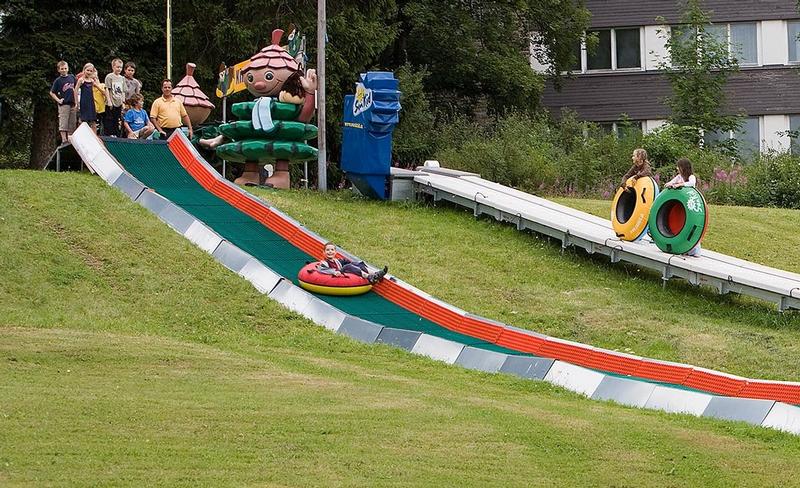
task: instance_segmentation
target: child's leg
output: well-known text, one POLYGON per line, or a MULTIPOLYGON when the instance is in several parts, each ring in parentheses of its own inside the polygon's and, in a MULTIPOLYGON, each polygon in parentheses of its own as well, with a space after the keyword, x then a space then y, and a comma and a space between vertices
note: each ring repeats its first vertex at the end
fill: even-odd
MULTIPOLYGON (((366 271, 362 270, 360 266, 355 264, 349 263, 342 267, 342 273, 346 273, 364 277, 367 275, 366 271)), ((362 264, 364 263, 359 263, 362 264)))
POLYGON ((66 143, 68 139, 69 121, 69 113, 70 107, 61 105, 58 108, 58 119, 59 131, 61 139, 61 143, 66 143))

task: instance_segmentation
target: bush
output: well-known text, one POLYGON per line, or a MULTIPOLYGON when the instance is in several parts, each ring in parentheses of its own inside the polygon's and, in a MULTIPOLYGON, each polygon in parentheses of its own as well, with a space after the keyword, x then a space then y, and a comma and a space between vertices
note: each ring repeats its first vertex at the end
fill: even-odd
POLYGON ((729 171, 718 171, 719 183, 709 188, 715 202, 739 205, 758 206, 774 206, 788 208, 800 208, 800 158, 787 154, 770 153, 759 156, 749 165, 742 167, 736 167, 729 171))
POLYGON ((618 135, 608 133, 595 124, 579 121, 572 115, 564 113, 557 123, 545 118, 512 114, 487 127, 480 127, 461 118, 439 124, 436 133, 436 158, 446 167, 479 173, 485 178, 530 192, 539 192, 552 195, 585 196, 610 198, 630 164, 632 150, 640 146, 647 150, 658 182, 662 184, 676 174, 676 161, 683 156, 691 160, 698 181, 698 186, 710 203, 800 208, 800 158, 786 154, 755 155, 750 161, 735 156, 727 146, 697 147, 696 129, 667 125, 643 136, 639 130, 624 130, 618 135))
POLYGON ((486 178, 505 185, 521 188, 531 191, 554 183, 558 174, 557 165, 566 158, 563 152, 552 140, 550 127, 545 122, 522 115, 509 115, 490 127, 483 128, 458 121, 458 127, 443 131, 442 149, 436 153, 436 158, 446 167, 479 173, 486 178))
POLYGON ((416 71, 407 64, 395 71, 402 91, 402 110, 399 122, 394 132, 393 139, 393 160, 404 166, 411 167, 421 164, 432 155, 431 149, 435 144, 434 115, 423 88, 423 83, 428 74, 424 69, 416 71))
POLYGON ((30 166, 30 156, 28 150, 7 149, 3 150, 0 150, 0 169, 13 169, 26 168, 30 166))

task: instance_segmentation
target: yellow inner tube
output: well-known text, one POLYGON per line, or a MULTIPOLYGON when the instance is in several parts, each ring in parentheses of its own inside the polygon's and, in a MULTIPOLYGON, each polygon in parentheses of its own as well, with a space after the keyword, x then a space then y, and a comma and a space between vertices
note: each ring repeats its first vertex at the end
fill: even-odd
POLYGON ((311 292, 322 294, 340 296, 350 296, 363 294, 368 292, 372 288, 371 284, 362 285, 360 286, 338 287, 319 285, 305 282, 301 280, 298 280, 301 287, 311 292))
POLYGON ((627 186, 632 187, 632 191, 626 191, 620 187, 616 193, 611 208, 611 215, 612 227, 616 235, 622 240, 633 241, 641 237, 647 228, 650 210, 658 192, 658 186, 652 177, 642 177, 634 181, 632 177, 626 181, 627 186))

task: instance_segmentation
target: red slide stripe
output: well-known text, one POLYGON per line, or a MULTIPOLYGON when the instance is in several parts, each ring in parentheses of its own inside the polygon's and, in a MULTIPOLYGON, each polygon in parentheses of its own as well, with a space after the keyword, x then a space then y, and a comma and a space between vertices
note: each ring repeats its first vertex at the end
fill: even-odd
POLYGON ((594 350, 594 354, 590 356, 586 366, 594 369, 601 370, 623 375, 633 375, 641 363, 641 359, 633 358, 622 355, 615 354, 612 352, 594 350))
POLYGON ((791 404, 800 405, 800 384, 784 382, 773 382, 754 380, 749 380, 742 390, 740 391, 738 396, 748 398, 760 399, 763 398, 769 398, 791 404))
POLYGON ((497 343, 504 329, 500 326, 479 320, 472 317, 464 317, 459 332, 474 337, 493 343, 497 343))
MULTIPOLYGON (((417 314, 447 328, 518 351, 565 361, 590 368, 662 382, 682 385, 704 391, 730 396, 781 401, 793 404, 800 404, 800 383, 783 383, 732 377, 716 372, 680 365, 659 362, 645 358, 639 359, 604 351, 598 351, 587 345, 579 345, 525 333, 463 315, 428 299, 390 280, 384 280, 372 287, 376 293, 409 311, 417 314)), ((195 156, 182 139, 175 137, 169 143, 169 148, 181 164, 202 186, 288 240, 302 250, 312 255, 318 255, 322 243, 289 221, 270 210, 268 206, 231 188, 216 175, 195 160, 195 156)))
POLYGON ((543 356, 541 352, 542 348, 546 342, 544 338, 532 335, 526 334, 522 332, 511 329, 504 329, 500 335, 496 342, 497 345, 522 352, 543 356))
POLYGON ((594 350, 588 346, 583 347, 555 340, 549 338, 543 342, 540 350, 540 354, 546 357, 565 360, 568 362, 578 365, 588 367, 591 362, 590 357, 594 354, 594 350))
POLYGON ((638 376, 656 381, 678 384, 683 384, 686 379, 692 371, 691 366, 670 364, 662 363, 643 358, 639 363, 637 368, 633 374, 638 376))
POLYGON ((212 185, 210 189, 211 193, 229 203, 238 209, 240 207, 239 203, 243 196, 240 192, 233 188, 226 183, 220 180, 216 180, 212 185))
POLYGON ((746 384, 747 380, 743 378, 734 378, 713 372, 700 369, 693 369, 689 375, 683 383, 685 386, 696 389, 711 392, 728 396, 738 396, 746 384))

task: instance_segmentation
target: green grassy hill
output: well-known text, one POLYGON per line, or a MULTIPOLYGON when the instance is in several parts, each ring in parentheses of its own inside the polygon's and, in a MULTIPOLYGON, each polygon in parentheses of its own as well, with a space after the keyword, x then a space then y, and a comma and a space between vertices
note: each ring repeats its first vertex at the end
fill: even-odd
MULTIPOLYGON (((364 345, 329 332, 281 308, 114 189, 89 175, 0 171, 0 425, 0 486, 94 485, 231 486, 252 485, 500 485, 791 486, 800 449, 799 437, 746 425, 628 408, 589 400, 544 383, 470 371, 418 357, 390 347, 364 345)), ((374 263, 389 263, 393 274, 472 312, 570 339, 761 377, 798 379, 796 344, 800 328, 796 313, 780 314, 756 300, 715 296, 672 283, 663 291, 653 275, 568 252, 562 256, 555 245, 456 210, 363 202, 346 194, 261 193, 316 231, 374 263), (353 233, 353 218, 360 220, 363 232, 353 233)), ((795 244, 786 268, 800 268, 795 244)), ((731 212, 730 229, 741 229, 738 212, 731 212)), ((791 243, 798 238, 789 232, 780 236, 791 243)))

